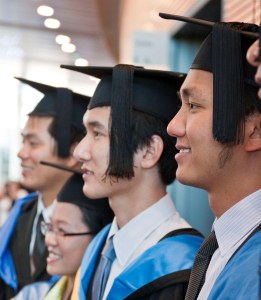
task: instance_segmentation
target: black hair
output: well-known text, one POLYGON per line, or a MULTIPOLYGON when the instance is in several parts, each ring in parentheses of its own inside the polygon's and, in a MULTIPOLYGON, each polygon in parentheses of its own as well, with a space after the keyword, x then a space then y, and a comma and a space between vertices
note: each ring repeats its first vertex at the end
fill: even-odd
MULTIPOLYGON (((158 166, 159 172, 162 182, 166 185, 171 184, 175 179, 175 175, 177 167, 177 163, 174 157, 176 153, 175 144, 177 140, 173 137, 169 136, 166 129, 167 125, 159 119, 149 114, 141 112, 142 111, 133 110, 132 119, 132 144, 131 146, 133 155, 138 150, 145 146, 150 144, 152 135, 157 135, 161 137, 164 144, 164 148, 161 156, 158 162, 158 166)), ((118 178, 117 174, 108 173, 109 176, 114 176, 118 178)), ((136 166, 132 166, 132 169, 136 166)), ((128 170, 126 173, 130 173, 128 170)))
POLYGON ((79 208, 82 214, 82 221, 89 227, 91 232, 95 234, 97 233, 104 227, 108 224, 112 222, 114 215, 108 204, 108 209, 106 212, 102 212, 97 210, 91 210, 85 207, 77 205, 79 208))
MULTIPOLYGON (((84 134, 84 130, 80 130, 75 127, 76 126, 71 125, 71 142, 70 146, 72 146, 76 143, 78 143, 83 139, 85 132, 84 134)), ((55 140, 57 144, 58 142, 56 134, 56 129, 55 131, 57 121, 55 117, 51 117, 52 119, 52 120, 49 126, 48 131, 55 140)), ((36 116, 39 117, 41 116, 36 116)))

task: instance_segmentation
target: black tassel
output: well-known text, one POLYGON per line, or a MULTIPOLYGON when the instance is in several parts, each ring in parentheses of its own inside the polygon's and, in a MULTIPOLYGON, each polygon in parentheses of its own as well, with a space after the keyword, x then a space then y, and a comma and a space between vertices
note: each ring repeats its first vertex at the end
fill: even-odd
POLYGON ((213 29, 212 44, 212 59, 214 82, 213 117, 213 134, 216 140, 222 143, 232 142, 237 144, 243 141, 242 140, 244 135, 244 118, 245 112, 244 89, 244 80, 241 45, 241 36, 240 31, 231 29, 228 24, 219 23, 214 25, 213 29))
POLYGON ((70 153, 71 137, 71 127, 72 105, 72 96, 73 98, 72 91, 65 88, 57 88, 57 96, 55 100, 56 110, 56 118, 55 135, 57 140, 58 146, 58 156, 64 158, 68 157, 70 153))
POLYGON ((112 80, 111 109, 110 148, 110 156, 109 165, 106 174, 120 178, 125 178, 129 179, 134 176, 133 165, 132 131, 132 120, 133 98, 133 86, 134 66, 126 65, 116 65, 113 69, 112 80))

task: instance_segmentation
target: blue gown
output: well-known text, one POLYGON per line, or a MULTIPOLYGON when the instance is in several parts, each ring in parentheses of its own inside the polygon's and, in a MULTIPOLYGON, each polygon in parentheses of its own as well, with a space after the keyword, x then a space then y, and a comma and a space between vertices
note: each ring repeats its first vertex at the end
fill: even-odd
POLYGON ((217 278, 208 298, 208 300, 219 300, 223 299, 230 300, 246 300, 256 300, 261 299, 261 236, 260 225, 259 228, 238 250, 229 261, 217 278))
POLYGON ((9 216, 5 223, 1 228, 0 233, 0 241, 1 239, 0 248, 0 300, 10 299, 13 296, 25 285, 35 281, 43 280, 47 280, 51 277, 46 272, 46 262, 44 256, 41 268, 37 268, 37 271, 31 276, 30 267, 29 246, 31 235, 32 226, 37 208, 37 200, 40 193, 31 193, 25 197, 17 200, 11 211, 9 216))
MULTIPOLYGON (((170 233, 163 239, 143 253, 137 258, 115 279, 111 289, 106 299, 109 300, 121 300, 126 298, 135 299, 135 293, 139 296, 156 293, 165 288, 165 282, 167 287, 176 283, 183 283, 182 294, 184 295, 195 256, 203 240, 200 234, 193 229, 180 229, 170 233)), ((109 224, 97 235, 88 247, 83 259, 80 269, 80 282, 78 294, 79 299, 86 299, 87 292, 91 290, 92 279, 96 265, 110 228, 109 224)), ((89 299, 89 293, 87 298, 89 299)))

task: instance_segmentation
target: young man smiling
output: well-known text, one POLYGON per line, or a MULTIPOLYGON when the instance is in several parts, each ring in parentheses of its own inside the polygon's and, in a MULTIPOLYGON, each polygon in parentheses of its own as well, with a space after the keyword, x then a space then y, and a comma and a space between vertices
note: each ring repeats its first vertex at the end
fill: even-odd
POLYGON ((178 163, 177 178, 182 183, 205 189, 208 193, 210 205, 216 216, 212 233, 203 244, 195 260, 186 296, 188 300, 195 299, 208 300, 225 299, 260 299, 260 273, 261 239, 260 225, 261 219, 261 103, 257 96, 258 87, 254 80, 255 69, 246 62, 246 52, 253 40, 252 33, 258 31, 258 26, 252 24, 236 23, 222 23, 213 25, 213 30, 202 45, 180 90, 181 107, 168 126, 168 133, 177 138, 177 149, 181 151, 175 156, 178 163))
POLYGON ((17 78, 22 82, 31 86, 45 95, 29 115, 27 122, 22 131, 23 144, 18 153, 21 162, 24 187, 40 192, 34 193, 23 199, 17 201, 8 219, 0 233, 1 244, 0 251, 0 300, 9 299, 19 291, 24 285, 41 280, 45 280, 50 277, 46 272, 46 262, 47 250, 44 244, 44 239, 40 232, 40 223, 41 219, 48 221, 53 207, 53 202, 58 192, 69 177, 69 173, 61 170, 50 168, 40 164, 41 159, 71 167, 77 166, 77 162, 72 155, 74 148, 84 134, 84 128, 82 124, 82 118, 88 103, 89 97, 77 94, 68 89, 54 87, 20 78, 17 78))
POLYGON ((176 163, 174 159, 175 151, 175 139, 167 136, 166 127, 172 114, 177 111, 178 103, 176 92, 184 78, 183 74, 153 70, 127 65, 118 65, 112 68, 100 67, 66 67, 101 79, 91 100, 83 119, 87 134, 76 148, 74 154, 82 164, 84 183, 84 193, 93 199, 107 195, 111 207, 115 214, 115 218, 111 226, 106 228, 95 238, 86 251, 80 270, 80 285, 75 286, 76 298, 83 299, 156 299, 170 296, 174 299, 180 299, 184 297, 193 259, 202 239, 177 212, 165 187, 175 179, 176 163), (110 249, 111 268, 101 269, 109 256, 107 249, 110 249))

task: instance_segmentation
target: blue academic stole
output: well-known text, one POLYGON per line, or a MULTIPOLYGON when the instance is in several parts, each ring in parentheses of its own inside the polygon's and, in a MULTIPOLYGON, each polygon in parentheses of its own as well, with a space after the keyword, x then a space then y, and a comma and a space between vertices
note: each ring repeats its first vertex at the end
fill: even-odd
MULTIPOLYGON (((109 300, 123 299, 145 285, 159 278, 172 273, 191 269, 197 252, 202 243, 203 239, 202 237, 190 234, 178 234, 178 235, 167 237, 156 244, 147 250, 137 258, 115 279, 111 289, 106 299, 109 300)), ((109 224, 99 233, 88 247, 83 259, 80 269, 80 284, 78 293, 79 299, 85 299, 86 295, 96 264, 110 228, 109 224)))
POLYGON ((20 215, 24 205, 33 199, 39 196, 39 193, 34 192, 30 194, 23 198, 16 200, 14 206, 11 211, 7 219, 2 227, 1 226, 0 233, 0 276, 6 284, 10 286, 15 290, 17 289, 17 278, 15 269, 9 248, 9 243, 15 228, 18 219, 20 215))
POLYGON ((261 231, 259 230, 243 245, 229 261, 224 268, 217 278, 208 298, 208 300, 233 300, 237 299, 238 300, 252 299, 254 300, 261 299, 261 231))

